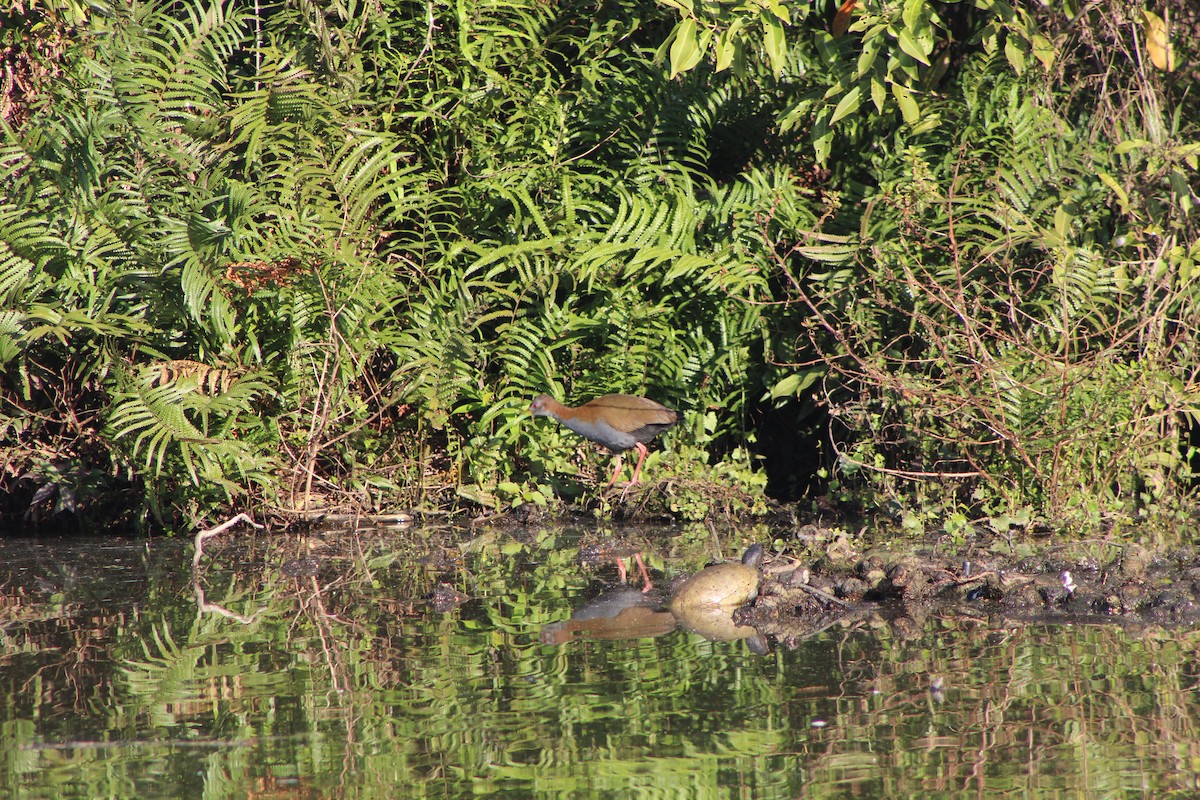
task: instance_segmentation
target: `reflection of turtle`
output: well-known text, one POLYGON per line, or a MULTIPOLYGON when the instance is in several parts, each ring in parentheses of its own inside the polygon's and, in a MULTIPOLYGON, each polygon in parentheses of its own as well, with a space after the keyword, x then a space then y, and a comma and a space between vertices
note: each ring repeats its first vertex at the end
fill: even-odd
POLYGON ((754 544, 746 550, 740 563, 726 563, 707 567, 684 581, 672 591, 671 609, 676 612, 698 609, 720 608, 730 611, 751 601, 757 596, 761 576, 759 571, 764 555, 762 545, 754 544))

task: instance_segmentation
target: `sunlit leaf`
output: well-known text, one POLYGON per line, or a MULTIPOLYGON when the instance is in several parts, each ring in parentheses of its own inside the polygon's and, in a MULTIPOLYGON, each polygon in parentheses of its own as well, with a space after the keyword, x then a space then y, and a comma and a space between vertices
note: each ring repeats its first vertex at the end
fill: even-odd
POLYGON ((1117 143, 1113 149, 1114 154, 1121 155, 1135 150, 1144 148, 1150 145, 1150 141, 1143 139, 1132 139, 1117 143))
POLYGON ((1032 51, 1034 56, 1040 61, 1044 68, 1048 70, 1053 66, 1056 56, 1056 52, 1052 42, 1048 39, 1040 34, 1034 34, 1032 38, 1032 51))
POLYGON ((928 4, 927 0, 905 0, 902 16, 903 23, 908 30, 917 30, 920 25, 924 22, 924 15, 928 10, 928 4))
POLYGON ((847 92, 837 104, 830 119, 829 124, 831 127, 848 115, 857 111, 861 103, 862 95, 861 87, 856 85, 847 92))
POLYGON ((871 69, 875 62, 879 53, 879 48, 873 44, 864 46, 857 63, 857 72, 856 77, 860 78, 867 74, 871 69))
POLYGON ((1151 11, 1143 10, 1142 14, 1144 22, 1146 46, 1152 62, 1156 68, 1162 71, 1170 72, 1175 69, 1175 58, 1173 46, 1170 40, 1168 26, 1164 19, 1151 11))
POLYGON ((1172 171, 1168 179, 1176 196, 1177 201, 1181 209, 1185 214, 1190 213, 1195 206, 1195 196, 1192 190, 1188 175, 1177 169, 1172 171))
POLYGON ((738 41, 737 37, 738 31, 732 26, 718 37, 716 48, 716 60, 715 71, 720 72, 730 67, 734 61, 738 41))
POLYGON ((818 162, 823 163, 827 160, 832 147, 832 132, 828 123, 827 112, 823 112, 817 116, 812 126, 811 133, 815 154, 818 162))
POLYGON ((783 25, 775 16, 764 13, 761 16, 765 31, 764 46, 771 62, 773 71, 777 76, 782 74, 786 61, 786 37, 783 25))
POLYGON ((699 62, 703 54, 698 45, 697 38, 697 21, 691 17, 686 17, 677 25, 675 38, 670 50, 670 77, 672 78, 695 67, 699 62))
POLYGON ((917 124, 913 125, 911 130, 913 135, 920 135, 933 130, 940 125, 941 117, 940 113, 929 113, 922 115, 920 120, 917 124))
POLYGON ((909 89, 898 83, 891 83, 892 92, 901 110, 904 119, 907 124, 914 125, 920 120, 920 108, 918 103, 912 95, 909 89))
POLYGON ((1016 38, 1010 36, 1006 41, 1004 50, 1006 58, 1017 74, 1019 75, 1023 74, 1026 64, 1026 57, 1024 52, 1014 39, 1016 38))
POLYGON ((1098 171, 1097 175, 1102 182, 1115 193, 1123 206, 1128 206, 1129 198, 1123 187, 1121 187, 1113 177, 1104 171, 1098 171))
POLYGON ((882 114, 886 101, 886 88, 882 80, 877 76, 873 75, 870 82, 872 100, 877 112, 882 114))
POLYGON ((823 369, 812 369, 792 373, 775 384, 769 391, 766 396, 772 399, 777 399, 781 397, 797 397, 809 388, 827 372, 823 369))
POLYGON ((925 50, 914 36, 911 30, 904 28, 899 31, 897 38, 901 50, 914 59, 926 65, 930 65, 925 50))

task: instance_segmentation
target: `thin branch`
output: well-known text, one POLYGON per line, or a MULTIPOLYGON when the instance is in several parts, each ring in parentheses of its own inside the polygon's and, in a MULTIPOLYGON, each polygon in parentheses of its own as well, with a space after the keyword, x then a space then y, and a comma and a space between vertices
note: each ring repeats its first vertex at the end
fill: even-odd
POLYGON ((196 534, 194 542, 193 569, 198 569, 203 553, 203 542, 224 532, 240 522, 245 522, 256 528, 262 529, 264 526, 257 524, 245 513, 241 513, 210 529, 200 531, 196 534))

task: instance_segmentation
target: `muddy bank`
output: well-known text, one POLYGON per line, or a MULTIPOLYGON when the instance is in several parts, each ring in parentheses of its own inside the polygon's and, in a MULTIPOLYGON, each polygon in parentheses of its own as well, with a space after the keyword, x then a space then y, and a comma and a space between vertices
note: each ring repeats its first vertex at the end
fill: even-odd
MULTIPOLYGON (((682 582, 708 564, 733 561, 754 542, 764 547, 757 585, 747 598, 722 604, 721 613, 690 624, 712 638, 748 638, 753 632, 784 648, 832 627, 887 625, 895 635, 907 637, 931 618, 976 619, 992 628, 1014 622, 1113 624, 1128 626, 1200 627, 1200 553, 1186 532, 1154 539, 1159 544, 1123 543, 1116 539, 1063 541, 1064 537, 1005 537, 980 535, 969 541, 907 539, 896 533, 873 534, 812 525, 783 524, 740 527, 619 525, 588 522, 531 524, 511 517, 482 526, 402 522, 395 526, 351 525, 339 530, 317 527, 300 531, 302 561, 295 558, 296 536, 253 535, 262 548, 243 560, 292 580, 303 576, 333 587, 379 577, 381 559, 411 593, 396 599, 413 615, 447 613, 475 598, 534 592, 549 609, 555 595, 574 585, 580 604, 563 626, 549 629, 547 639, 567 641, 578 636, 609 638, 655 635, 674 626, 672 619, 656 615, 668 609, 682 582), (640 591, 652 579, 654 592, 640 591)), ((706 588, 725 598, 744 592, 745 571, 733 571, 727 588, 706 588)), ((223 549, 242 538, 232 531, 205 546, 223 549)))
MULTIPOLYGON (((906 551, 858 550, 845 536, 833 536, 820 555, 806 559, 779 553, 767 558, 758 597, 735 613, 736 619, 786 646, 831 626, 886 623, 902 635, 931 615, 973 617, 1000 625, 1007 619, 1024 622, 1184 626, 1200 626, 1200 554, 1193 546, 1153 549, 1138 544, 1082 543, 1040 547, 1040 553, 1010 554, 982 552, 977 548, 957 548, 952 552, 917 545, 906 551)), ((1031 544, 1014 549, 1034 550, 1031 544)))

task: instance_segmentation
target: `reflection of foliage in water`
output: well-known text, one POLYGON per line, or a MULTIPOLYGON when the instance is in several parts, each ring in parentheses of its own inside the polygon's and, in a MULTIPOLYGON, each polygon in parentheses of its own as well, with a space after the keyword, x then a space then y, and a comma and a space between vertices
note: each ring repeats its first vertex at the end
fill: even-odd
MULTIPOLYGON (((583 796, 678 792, 689 797, 834 795, 853 784, 861 796, 952 795, 966 788, 987 795, 1043 784, 1081 792, 1115 792, 1143 771, 1156 791, 1180 786, 1172 765, 1200 756, 1193 665, 1197 634, 1146 629, 1136 639, 1115 626, 1024 629, 930 618, 907 639, 898 625, 827 631, 793 650, 755 658, 739 643, 710 643, 678 631, 652 640, 541 645, 540 626, 561 619, 613 569, 578 565, 578 532, 481 532, 461 547, 451 532, 420 542, 389 535, 229 538, 213 545, 201 573, 209 600, 256 619, 250 625, 195 610, 184 551, 171 542, 157 544, 115 570, 79 570, 47 606, 19 593, 11 576, 3 579, 0 731, 3 790, 64 797, 245 795, 273 790, 309 796, 337 793, 360 797, 583 796), (431 614, 421 598, 443 580, 476 598, 453 613, 431 614), (316 573, 289 577, 281 567, 299 558, 311 559, 316 573), (946 678, 946 701, 935 704, 927 687, 934 674, 946 678)), ((695 553, 679 559, 694 567, 706 557, 695 553)))

